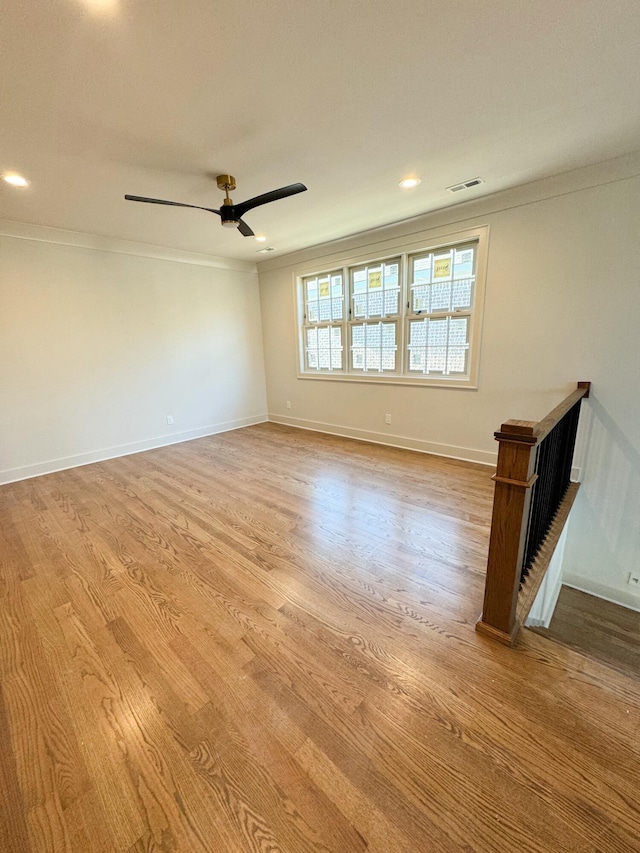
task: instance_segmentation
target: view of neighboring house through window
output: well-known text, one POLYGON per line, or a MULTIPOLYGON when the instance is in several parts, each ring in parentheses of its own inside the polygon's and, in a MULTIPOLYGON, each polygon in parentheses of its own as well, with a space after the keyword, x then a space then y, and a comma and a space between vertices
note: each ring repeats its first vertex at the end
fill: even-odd
POLYGON ((474 290, 476 249, 475 245, 471 245, 426 253, 410 258, 410 288, 408 332, 408 372, 418 374, 463 375, 467 373, 469 345, 469 332, 474 290))
POLYGON ((343 276, 342 270, 337 272, 307 277, 304 282, 305 338, 306 366, 312 370, 340 370, 343 366, 343 331, 342 322, 345 316, 343 276))
POLYGON ((398 323, 400 318, 400 257, 350 269, 351 297, 350 320, 350 337, 351 369, 355 371, 395 371, 397 364, 398 323))
POLYGON ((356 264, 349 264, 339 269, 297 277, 301 355, 300 375, 321 378, 437 384, 471 385, 476 381, 478 356, 482 289, 480 251, 486 241, 486 229, 477 229, 472 238, 356 264))

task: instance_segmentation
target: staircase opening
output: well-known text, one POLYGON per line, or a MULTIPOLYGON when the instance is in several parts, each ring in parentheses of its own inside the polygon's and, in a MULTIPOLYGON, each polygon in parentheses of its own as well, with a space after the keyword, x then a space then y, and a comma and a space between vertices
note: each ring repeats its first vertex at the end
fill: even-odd
POLYGON ((579 483, 571 482, 571 469, 582 398, 589 397, 590 382, 579 382, 575 391, 539 422, 516 420, 507 420, 495 434, 499 447, 497 470, 494 476, 495 488, 483 611, 476 628, 480 633, 511 646, 525 622, 547 570, 579 488, 579 483))

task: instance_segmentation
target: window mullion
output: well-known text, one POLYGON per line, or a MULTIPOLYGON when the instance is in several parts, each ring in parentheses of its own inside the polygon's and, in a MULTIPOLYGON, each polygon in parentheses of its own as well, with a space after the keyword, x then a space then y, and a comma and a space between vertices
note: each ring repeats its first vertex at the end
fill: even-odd
POLYGON ((398 304, 399 310, 397 319, 396 336, 399 375, 404 376, 408 372, 406 362, 408 358, 408 354, 406 350, 407 331, 405 327, 408 310, 407 306, 409 301, 408 292, 408 274, 407 270, 408 264, 408 259, 405 253, 400 258, 398 304))

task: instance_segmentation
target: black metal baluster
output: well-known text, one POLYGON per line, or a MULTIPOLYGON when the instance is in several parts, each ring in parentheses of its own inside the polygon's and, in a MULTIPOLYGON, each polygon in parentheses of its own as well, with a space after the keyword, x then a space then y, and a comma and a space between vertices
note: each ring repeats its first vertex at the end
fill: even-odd
POLYGON ((546 536, 570 483, 571 469, 579 418, 580 400, 556 425, 541 442, 537 449, 535 471, 538 476, 532 491, 521 574, 521 585, 525 583, 531 566, 546 536))

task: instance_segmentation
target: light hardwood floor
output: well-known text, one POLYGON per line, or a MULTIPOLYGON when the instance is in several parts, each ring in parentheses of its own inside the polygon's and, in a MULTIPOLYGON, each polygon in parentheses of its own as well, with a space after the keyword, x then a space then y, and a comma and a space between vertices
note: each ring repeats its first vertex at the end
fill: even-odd
POLYGON ((492 491, 488 468, 267 424, 1 487, 0 580, 0 851, 104 851, 408 853, 576 853, 640 852, 640 683, 528 631, 514 650, 484 639, 473 630, 481 605, 492 491))

